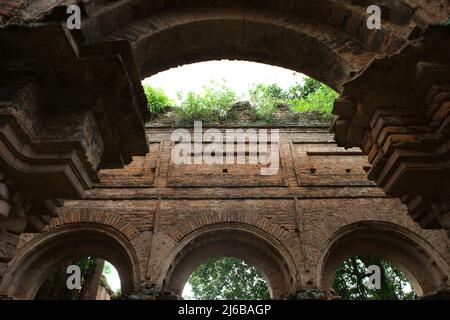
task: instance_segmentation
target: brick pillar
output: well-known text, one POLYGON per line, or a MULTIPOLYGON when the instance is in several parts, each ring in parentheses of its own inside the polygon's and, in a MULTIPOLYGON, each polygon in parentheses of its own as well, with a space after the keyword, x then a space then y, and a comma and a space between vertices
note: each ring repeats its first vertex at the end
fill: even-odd
POLYGON ((295 296, 289 298, 288 300, 339 300, 342 299, 333 292, 329 291, 324 291, 317 289, 304 289, 300 291, 298 291, 295 295, 295 296))
POLYGON ((139 291, 135 292, 124 299, 128 300, 181 300, 181 298, 170 292, 160 292, 162 291, 156 289, 156 285, 154 284, 145 284, 139 291))
POLYGON ((14 193, 11 189, 11 183, 0 173, 0 284, 6 270, 8 262, 14 258, 20 235, 24 232, 27 222, 25 213, 29 207, 29 201, 18 192, 14 193))

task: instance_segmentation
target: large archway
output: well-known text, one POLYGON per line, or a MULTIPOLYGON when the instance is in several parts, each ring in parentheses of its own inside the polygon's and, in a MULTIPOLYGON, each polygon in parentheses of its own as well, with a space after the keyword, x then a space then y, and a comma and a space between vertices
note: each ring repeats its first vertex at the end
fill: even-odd
MULTIPOLYGON (((97 180, 96 170, 100 167, 120 167, 131 161, 131 155, 144 155, 148 150, 143 125, 146 113, 145 101, 140 82, 143 77, 177 64, 215 58, 242 58, 284 66, 310 75, 347 94, 337 104, 335 112, 340 117, 333 128, 340 146, 362 148, 373 164, 370 178, 407 204, 413 218, 427 228, 449 228, 450 198, 448 193, 449 161, 448 127, 449 119, 446 97, 450 89, 448 81, 448 37, 445 32, 425 33, 429 27, 441 24, 448 19, 450 8, 445 0, 379 1, 383 6, 383 30, 369 30, 365 27, 367 2, 323 0, 273 1, 248 0, 198 1, 194 4, 175 0, 161 1, 114 1, 94 0, 86 2, 82 31, 72 33, 65 28, 56 9, 52 15, 52 9, 64 1, 54 1, 51 5, 44 1, 28 6, 32 2, 19 0, 7 5, 7 24, 17 24, 12 28, 1 28, 0 39, 4 47, 0 54, 2 76, 9 81, 1 85, 1 94, 10 105, 1 118, 8 121, 2 136, 5 147, 0 156, 1 170, 12 183, 0 184, 7 194, 32 194, 33 203, 26 197, 4 198, 1 216, 14 218, 10 206, 33 218, 22 222, 23 226, 14 230, 5 229, 5 235, 15 240, 25 229, 40 233, 55 214, 56 201, 41 200, 84 196, 84 192, 97 180), (435 50, 435 44, 442 45, 442 50, 435 50), (324 59, 319 66, 316 58, 324 59), (25 14, 17 14, 17 8, 25 14)), ((11 260, 15 250, 8 250, 1 258, 2 264, 11 260)))
POLYGON ((118 3, 105 8, 103 3, 94 3, 90 8, 93 17, 87 17, 83 30, 84 40, 91 45, 118 47, 123 43, 129 43, 129 54, 136 58, 130 64, 136 68, 135 76, 143 78, 165 69, 181 64, 222 58, 243 59, 286 67, 306 74, 328 85, 342 94, 332 113, 340 117, 331 126, 336 135, 335 139, 342 148, 359 147, 367 154, 373 167, 369 173, 369 179, 375 181, 388 195, 400 198, 407 204, 413 218, 425 228, 448 228, 448 179, 439 179, 449 175, 448 146, 442 136, 448 133, 448 118, 445 100, 449 93, 448 72, 448 31, 426 32, 437 26, 446 27, 450 9, 446 1, 383 1, 377 4, 381 12, 381 29, 372 29, 367 26, 369 2, 314 0, 282 1, 246 1, 232 0, 215 3, 206 0, 190 4, 170 0, 149 4, 142 1, 118 3), (431 132, 435 141, 431 149, 427 143, 431 132), (433 50, 437 46, 442 46, 442 50, 433 50))
POLYGON ((433 247, 422 238, 412 232, 400 226, 389 223, 372 221, 368 222, 354 223, 341 229, 329 238, 323 249, 317 270, 317 287, 327 290, 332 288, 335 272, 340 263, 346 259, 356 255, 377 257, 385 259, 395 265, 408 279, 416 293, 420 296, 439 289, 449 281, 449 268, 446 261, 447 257, 443 257, 433 249, 433 247))
POLYGON ((226 58, 260 62, 287 68, 306 74, 323 82, 337 90, 342 91, 342 83, 349 79, 351 73, 363 66, 371 56, 368 52, 361 47, 356 50, 361 57, 350 63, 345 58, 327 39, 326 35, 312 32, 308 33, 310 26, 289 24, 280 19, 274 19, 270 21, 262 15, 250 15, 246 17, 245 23, 242 22, 242 14, 230 13, 222 14, 219 20, 216 15, 209 13, 197 15, 193 18, 188 12, 178 16, 177 23, 160 31, 143 34, 141 39, 136 44, 135 52, 142 79, 156 73, 181 64, 226 58))
POLYGON ((84 258, 88 256, 93 256, 110 261, 116 268, 119 274, 123 293, 128 294, 137 289, 139 284, 139 264, 135 253, 128 239, 114 229, 107 226, 88 223, 80 223, 58 227, 34 238, 24 247, 11 263, 2 283, 0 290, 3 294, 20 299, 33 299, 42 284, 51 274, 71 261, 84 258))
POLYGON ((271 297, 277 299, 295 293, 295 281, 296 275, 292 259, 281 243, 262 231, 250 226, 233 224, 229 223, 207 226, 192 233, 179 244, 171 257, 167 257, 170 264, 162 281, 163 290, 180 296, 189 277, 196 268, 206 261, 224 257, 231 257, 240 259, 253 266, 262 274, 268 285, 271 297))

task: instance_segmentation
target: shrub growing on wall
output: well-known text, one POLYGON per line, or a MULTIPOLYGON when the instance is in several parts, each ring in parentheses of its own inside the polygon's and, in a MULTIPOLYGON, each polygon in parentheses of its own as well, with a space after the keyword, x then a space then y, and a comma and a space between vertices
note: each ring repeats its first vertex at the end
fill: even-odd
MULTIPOLYGON (((306 78, 303 84, 298 83, 285 90, 276 84, 256 84, 249 89, 252 117, 254 121, 262 121, 270 124, 277 120, 275 116, 280 105, 290 108, 293 115, 300 115, 311 114, 325 121, 330 120, 334 101, 339 95, 327 86, 311 78, 306 78)), ((144 86, 148 101, 148 107, 152 115, 152 119, 156 119, 168 110, 171 103, 176 113, 183 121, 192 122, 196 120, 207 122, 220 122, 240 119, 233 119, 233 107, 239 100, 238 95, 229 87, 225 81, 219 82, 212 81, 199 92, 178 93, 178 100, 175 104, 166 96, 163 90, 144 86)))
POLYGON ((190 121, 197 120, 201 120, 207 122, 217 122, 226 119, 230 110, 235 102, 236 103, 238 99, 237 94, 229 88, 225 81, 218 83, 213 81, 208 85, 203 87, 200 92, 188 92, 185 96, 181 93, 178 94, 179 104, 175 110, 179 114, 186 120, 190 121))
POLYGON ((150 112, 152 119, 156 119, 162 114, 169 108, 170 108, 171 102, 170 100, 161 88, 153 88, 147 85, 144 85, 144 90, 147 98, 148 104, 148 108, 150 112))

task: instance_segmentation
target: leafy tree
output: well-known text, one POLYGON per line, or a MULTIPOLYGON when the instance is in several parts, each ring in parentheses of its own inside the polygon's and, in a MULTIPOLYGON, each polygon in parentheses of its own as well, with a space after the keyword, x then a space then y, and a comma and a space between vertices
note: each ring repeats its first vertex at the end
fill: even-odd
POLYGON ((298 83, 290 87, 287 93, 287 96, 288 100, 294 101, 307 98, 309 95, 314 93, 322 87, 324 86, 323 84, 316 80, 311 78, 306 78, 304 84, 298 84, 298 83))
POLYGON ((282 88, 275 84, 270 85, 262 84, 255 84, 249 91, 250 99, 256 119, 257 118, 268 121, 272 120, 274 115, 276 111, 276 105, 282 101, 285 97, 285 93, 282 88))
POLYGON ((314 111, 324 116, 327 115, 331 115, 333 104, 338 95, 337 93, 328 87, 322 84, 321 83, 319 88, 310 88, 307 90, 312 90, 303 98, 293 101, 293 110, 300 113, 305 112, 310 112, 314 111))
POLYGON ((84 259, 73 261, 68 265, 76 265, 80 267, 81 275, 81 290, 70 290, 67 288, 66 281, 68 276, 66 272, 67 266, 59 268, 45 281, 37 293, 35 299, 40 300, 79 300, 92 299, 92 296, 99 284, 103 285, 105 288, 109 288, 106 277, 103 276, 112 273, 111 265, 100 259, 93 257, 88 257, 84 259))
POLYGON ((161 88, 153 88, 147 85, 144 85, 144 90, 147 98, 148 104, 148 108, 150 112, 152 119, 156 119, 162 114, 169 108, 170 108, 171 102, 170 100, 161 88))
POLYGON ((188 283, 192 286, 193 296, 192 298, 196 300, 265 300, 270 299, 269 291, 265 281, 258 271, 253 267, 247 264, 243 261, 235 258, 223 258, 205 263, 198 267, 190 277, 188 283))
POLYGON ((350 300, 411 300, 416 298, 415 292, 410 290, 410 285, 404 274, 399 271, 396 267, 383 259, 365 256, 355 256, 344 261, 339 267, 336 272, 333 286, 336 291, 343 299, 350 300), (372 265, 380 266, 381 276, 381 290, 369 287, 369 278, 371 274, 367 274, 367 268, 372 265))
POLYGON ((306 78, 304 85, 303 84, 302 95, 301 94, 300 98, 305 98, 311 94, 315 93, 317 91, 321 88, 325 86, 325 85, 318 81, 312 78, 306 78))
POLYGON ((304 84, 296 84, 292 86, 286 91, 275 84, 271 85, 257 84, 250 89, 251 102, 254 107, 258 117, 268 121, 273 120, 273 116, 276 112, 277 106, 282 104, 291 106, 293 113, 309 113, 314 112, 326 120, 330 119, 334 101, 338 97, 337 93, 325 85, 311 78, 306 78, 304 84))
MULTIPOLYGON (((312 114, 316 119, 319 115, 323 120, 330 120, 334 101, 338 94, 325 85, 311 78, 306 78, 303 84, 298 83, 285 90, 276 84, 256 84, 249 89, 249 93, 254 121, 264 121, 270 123, 275 122, 275 116, 280 105, 288 106, 293 111, 293 115, 298 114, 312 114)), ((232 111, 234 105, 238 100, 237 94, 229 88, 225 81, 219 82, 212 81, 209 85, 203 87, 200 92, 190 92, 186 94, 178 93, 178 102, 174 111, 185 121, 191 122, 195 120, 210 122, 218 122, 233 119, 234 115, 232 111)), ((154 120, 165 112, 173 102, 164 94, 163 90, 145 86, 149 109, 154 120)))
POLYGON ((225 81, 218 83, 213 81, 207 86, 203 86, 201 93, 189 92, 185 97, 182 93, 178 93, 178 99, 180 100, 180 104, 176 109, 177 113, 183 116, 184 119, 189 121, 196 120, 201 120, 209 122, 222 120, 226 118, 232 106, 238 99, 236 93, 228 87, 225 81))

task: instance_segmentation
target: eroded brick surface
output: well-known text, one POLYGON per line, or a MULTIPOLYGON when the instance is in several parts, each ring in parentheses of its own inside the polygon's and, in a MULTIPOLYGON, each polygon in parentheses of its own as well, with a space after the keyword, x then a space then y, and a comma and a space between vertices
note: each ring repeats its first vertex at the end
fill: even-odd
MULTIPOLYGON (((237 231, 241 228, 253 228, 274 241, 274 250, 278 250, 291 262, 286 262, 296 273, 291 280, 295 291, 301 287, 320 287, 321 272, 327 252, 329 243, 335 234, 346 228, 355 228, 362 223, 375 223, 373 230, 377 231, 376 223, 391 226, 397 231, 405 230, 430 246, 434 257, 439 257, 441 272, 448 273, 449 253, 449 243, 444 231, 424 231, 411 220, 404 205, 400 201, 386 197, 383 192, 365 178, 370 166, 364 156, 358 151, 337 149, 332 142, 332 135, 325 129, 295 129, 281 128, 280 156, 282 165, 276 179, 281 179, 283 184, 268 184, 248 168, 236 165, 224 165, 229 170, 225 172, 216 166, 199 165, 197 170, 195 165, 175 166, 171 160, 171 128, 152 128, 146 132, 152 139, 150 153, 145 157, 138 157, 124 169, 100 171, 102 182, 89 192, 86 200, 67 201, 49 227, 47 232, 35 237, 23 236, 19 256, 25 254, 29 245, 38 239, 45 239, 46 233, 64 226, 75 226, 81 223, 91 223, 111 226, 125 236, 131 243, 139 261, 141 283, 154 283, 160 287, 168 286, 172 289, 177 287, 183 263, 193 263, 182 259, 184 250, 197 242, 196 237, 206 237, 212 229, 234 225, 237 231), (182 184, 175 184, 172 179, 175 170, 182 184), (230 176, 228 181, 224 176, 230 176)), ((230 236, 233 241, 217 244, 214 250, 229 250, 238 253, 240 247, 245 248, 246 239, 230 236)), ((260 265, 272 274, 279 295, 288 294, 279 274, 272 272, 269 265, 260 265)), ((434 280, 421 284, 426 288, 435 288, 434 280)), ((428 270, 423 270, 419 281, 425 281, 428 270)), ((390 248, 383 243, 380 253, 389 252, 390 248)), ((414 250, 424 250, 418 241, 414 250)), ((205 258, 210 255, 205 248, 205 258)))

